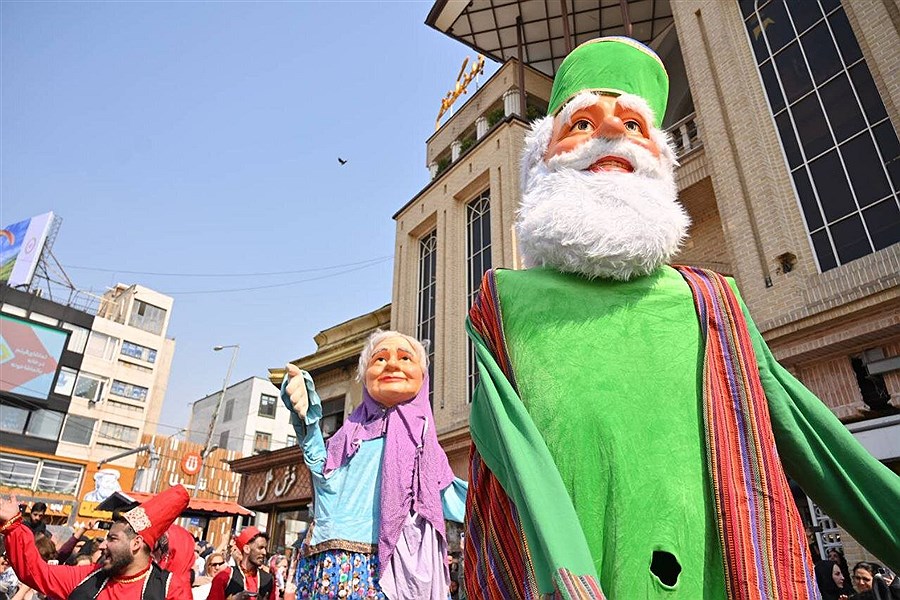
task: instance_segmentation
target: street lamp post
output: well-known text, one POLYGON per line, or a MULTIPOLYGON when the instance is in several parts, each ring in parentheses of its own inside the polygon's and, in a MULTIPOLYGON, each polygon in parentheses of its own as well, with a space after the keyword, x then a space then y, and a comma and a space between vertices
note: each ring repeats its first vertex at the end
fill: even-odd
POLYGON ((223 386, 213 412, 209 426, 203 451, 201 455, 200 467, 198 471, 197 477, 192 496, 196 497, 200 487, 206 464, 207 457, 213 448, 212 440, 217 420, 225 395, 230 377, 239 352, 240 344, 234 344, 232 345, 218 345, 213 347, 213 351, 220 351, 227 348, 233 348, 232 356, 223 382, 223 386))

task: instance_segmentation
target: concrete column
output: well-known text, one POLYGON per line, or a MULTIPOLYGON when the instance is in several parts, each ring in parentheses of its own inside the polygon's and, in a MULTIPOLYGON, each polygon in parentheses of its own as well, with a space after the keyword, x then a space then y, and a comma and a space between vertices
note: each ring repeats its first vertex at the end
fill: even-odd
POLYGON ((431 179, 434 179, 437 175, 438 166, 436 162, 433 162, 428 165, 429 174, 431 179))
POLYGON ((479 140, 483 138, 486 133, 488 129, 488 121, 486 116, 480 116, 475 120, 476 130, 476 139, 479 140))
POLYGON ((503 94, 504 108, 504 112, 505 116, 517 115, 521 115, 522 113, 520 105, 520 96, 518 90, 514 89, 511 89, 503 94))
POLYGON ((454 140, 451 144, 451 161, 455 162, 459 157, 461 153, 461 142, 458 140, 454 140))

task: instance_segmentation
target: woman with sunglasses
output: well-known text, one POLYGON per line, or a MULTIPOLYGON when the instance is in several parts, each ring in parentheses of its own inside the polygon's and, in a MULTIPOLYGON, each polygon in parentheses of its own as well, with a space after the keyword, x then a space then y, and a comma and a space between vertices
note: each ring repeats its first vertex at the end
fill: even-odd
POLYGON ((223 554, 218 552, 213 552, 206 557, 205 570, 203 575, 197 577, 194 582, 194 586, 192 589, 193 600, 206 600, 210 591, 212 579, 216 576, 225 565, 225 559, 223 554))

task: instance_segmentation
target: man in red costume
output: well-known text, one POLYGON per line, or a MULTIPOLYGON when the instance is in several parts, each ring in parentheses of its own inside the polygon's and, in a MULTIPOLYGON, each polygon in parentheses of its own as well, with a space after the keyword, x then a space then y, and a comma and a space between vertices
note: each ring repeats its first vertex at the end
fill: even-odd
POLYGON ((169 489, 141 505, 118 516, 100 546, 101 554, 98 564, 75 566, 48 565, 37 552, 32 532, 22 521, 15 497, 8 500, 0 500, 0 533, 4 534, 8 559, 14 570, 24 583, 49 597, 73 600, 190 600, 191 594, 190 587, 186 588, 169 572, 154 564, 151 559, 151 550, 161 536, 188 505, 189 496, 183 486, 179 485, 169 489))
POLYGON ((233 541, 241 554, 240 562, 234 567, 223 569, 214 577, 207 600, 246 600, 257 597, 261 600, 276 600, 277 592, 272 575, 260 569, 266 559, 268 536, 255 527, 251 526, 244 529, 233 541))

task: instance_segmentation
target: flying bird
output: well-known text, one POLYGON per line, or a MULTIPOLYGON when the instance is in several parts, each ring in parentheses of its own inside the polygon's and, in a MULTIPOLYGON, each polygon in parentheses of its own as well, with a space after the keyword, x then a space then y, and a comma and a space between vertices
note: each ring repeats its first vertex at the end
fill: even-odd
POLYGON ((342 165, 346 164, 348 161, 339 157, 338 158, 338 162, 342 165))

